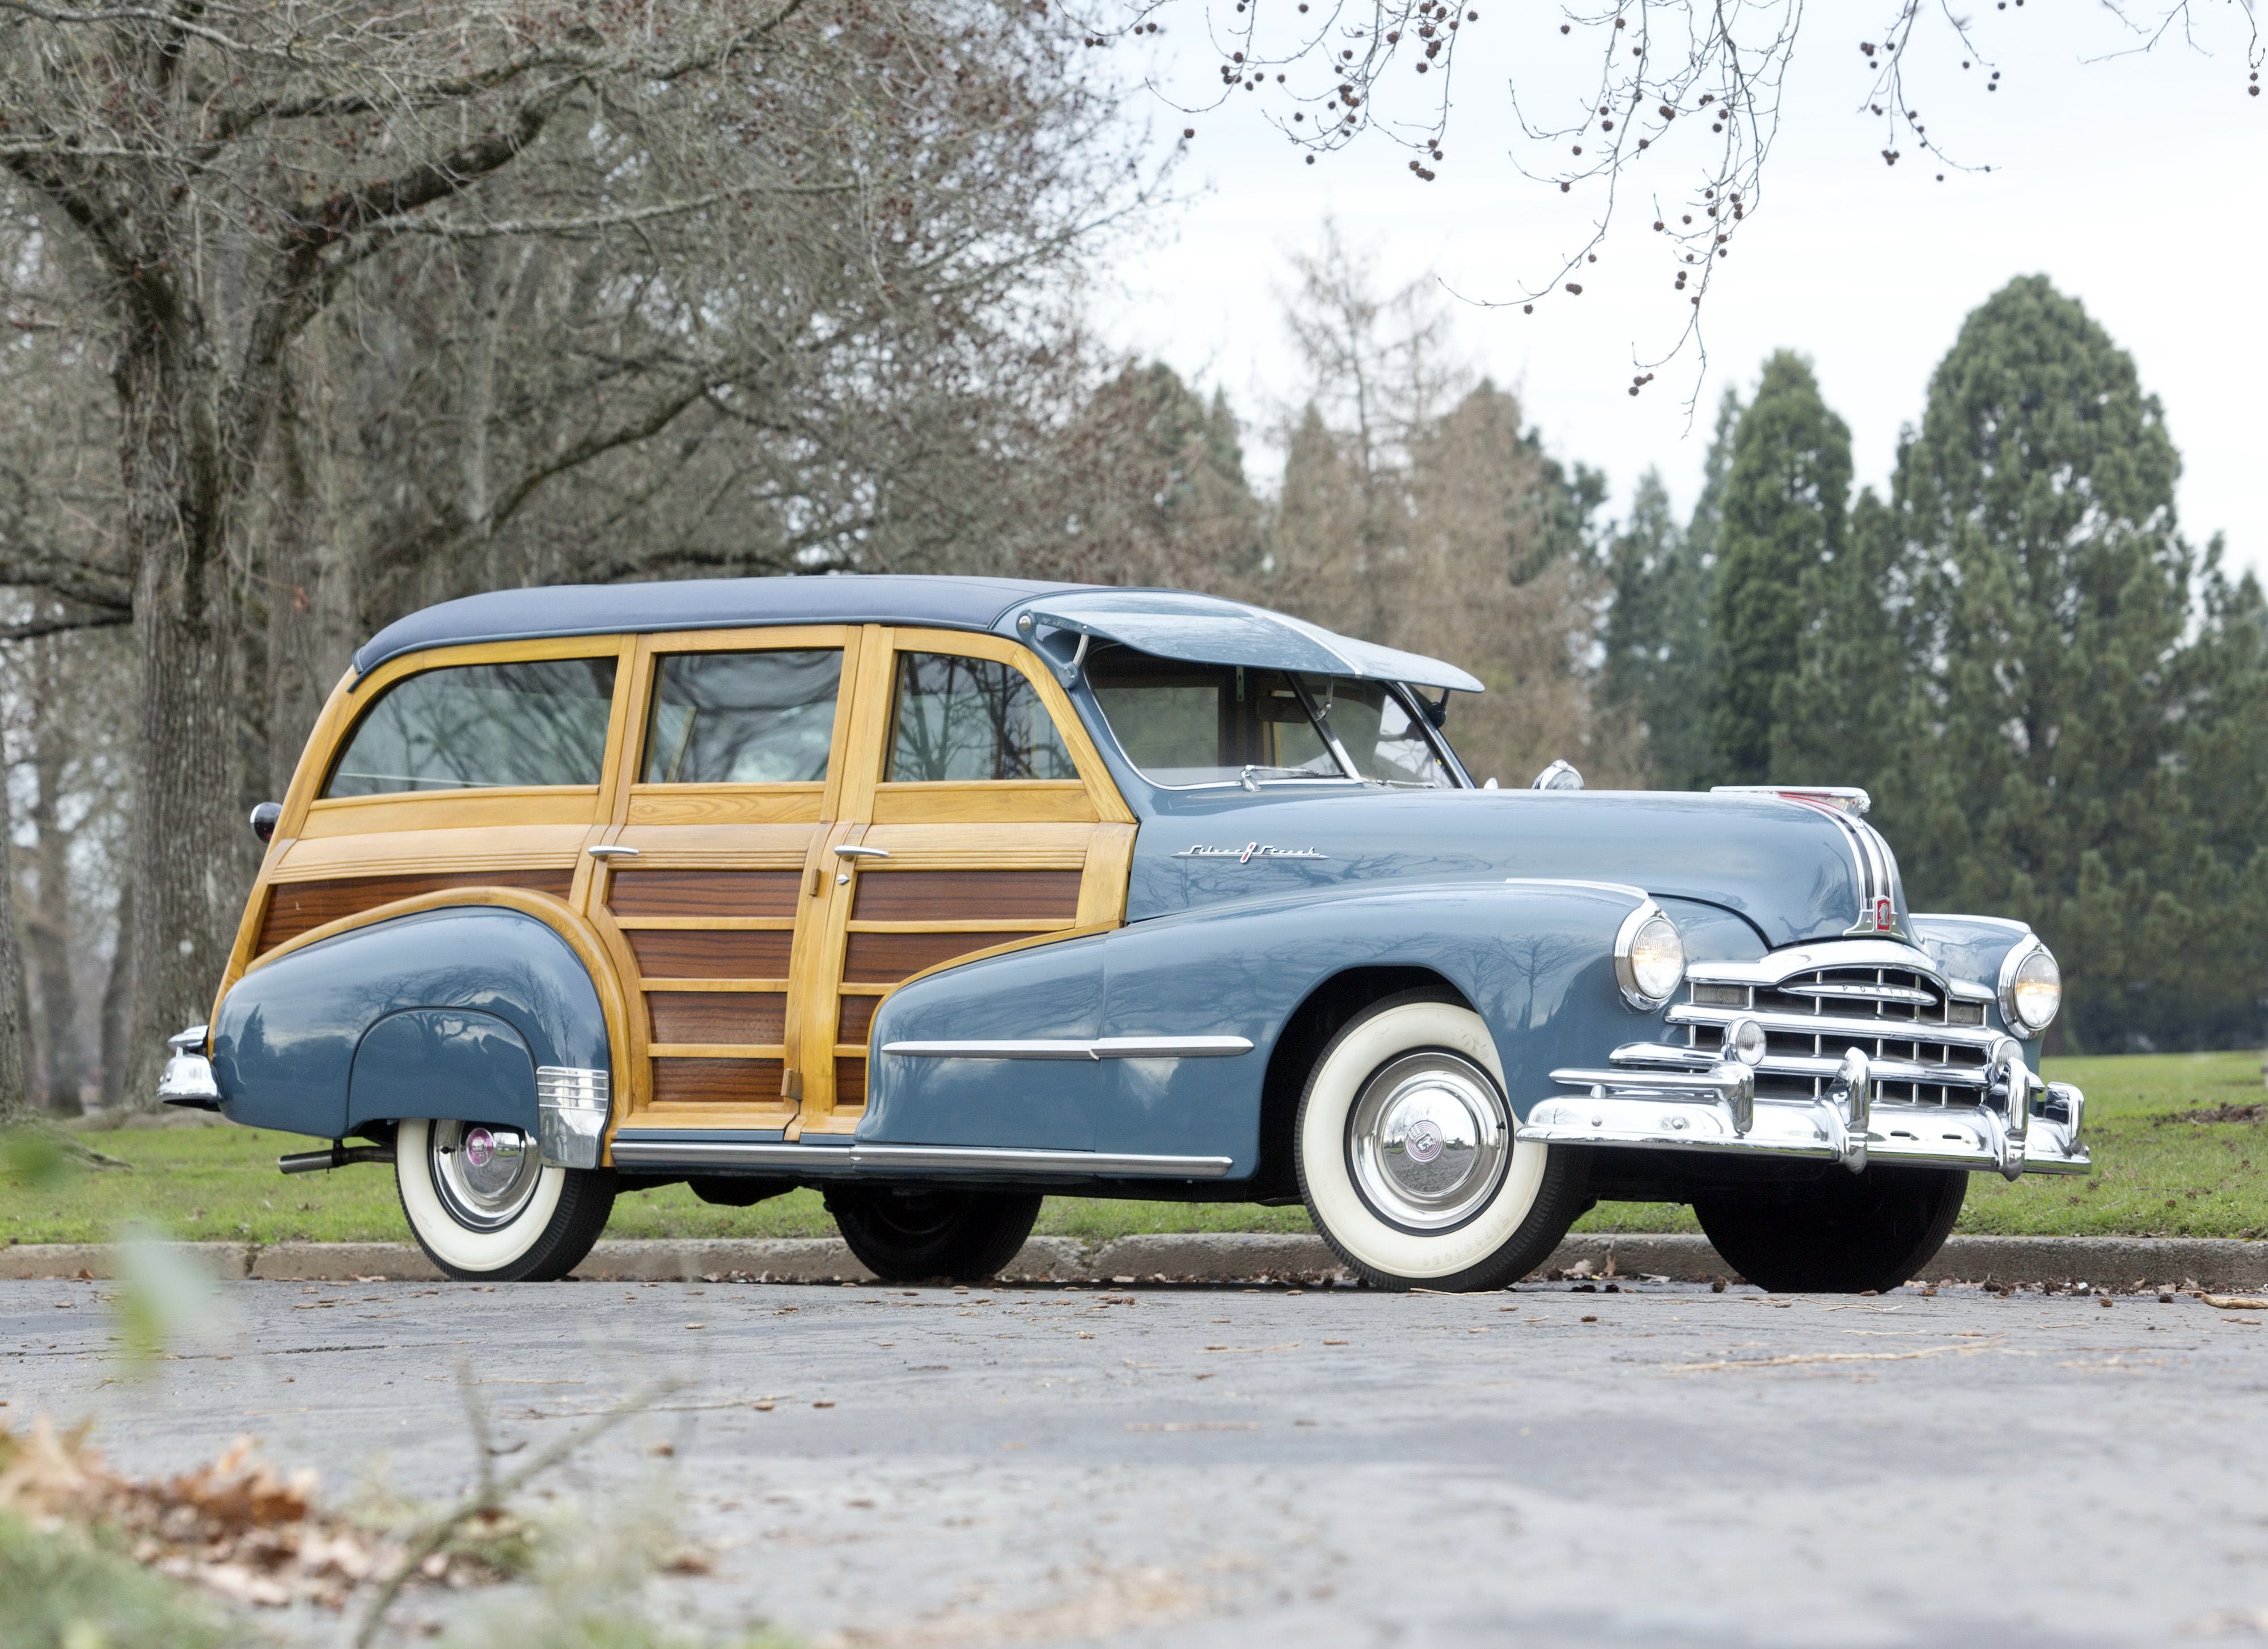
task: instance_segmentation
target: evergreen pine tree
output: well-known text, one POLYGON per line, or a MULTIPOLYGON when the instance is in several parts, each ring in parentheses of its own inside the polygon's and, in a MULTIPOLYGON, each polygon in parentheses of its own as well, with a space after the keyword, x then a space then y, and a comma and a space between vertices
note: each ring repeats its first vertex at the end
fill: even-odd
POLYGON ((1900 563, 1889 583, 1911 589, 1919 692, 1909 736, 1911 782, 1900 790, 1900 854, 1918 903, 2000 911, 2029 919, 2057 949, 2070 981, 2066 1033, 2092 1046, 2121 1046, 2158 1012, 2193 917, 2177 894, 2198 864, 2177 762, 2194 557, 2175 532, 2174 489, 2180 464, 2156 400, 2141 390, 2132 361, 2078 303, 2031 276, 2014 280, 1972 313, 1932 379, 1923 423, 1900 452, 1893 488, 1900 563))
POLYGON ((1833 563, 1844 549, 1852 463, 1848 426, 1825 405, 1808 362, 1783 350, 1767 360, 1757 394, 1741 417, 1725 488, 1713 605, 1716 653, 1715 732, 1728 781, 1760 784, 1771 777, 1775 712, 1783 697, 1780 683, 1798 671, 1807 578, 1833 563))
POLYGON ((1651 470, 1640 478, 1629 519, 1608 545, 1608 574, 1613 593, 1605 630, 1605 659, 1600 688, 1603 703, 1635 718, 1643 728, 1646 769, 1654 785, 1674 789, 1705 788, 1716 768, 1709 710, 1708 654, 1709 570, 1696 549, 1695 537, 1675 519, 1660 475, 1651 470))

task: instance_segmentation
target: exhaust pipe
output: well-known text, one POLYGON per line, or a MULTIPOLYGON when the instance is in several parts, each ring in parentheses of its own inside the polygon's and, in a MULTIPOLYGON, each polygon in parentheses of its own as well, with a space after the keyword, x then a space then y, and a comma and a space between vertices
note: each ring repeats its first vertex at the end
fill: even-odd
POLYGON ((282 1174, 291 1174, 327 1171, 356 1163, 391 1163, 395 1159, 392 1147, 349 1146, 340 1139, 332 1143, 328 1150, 285 1154, 278 1158, 277 1166, 282 1174))

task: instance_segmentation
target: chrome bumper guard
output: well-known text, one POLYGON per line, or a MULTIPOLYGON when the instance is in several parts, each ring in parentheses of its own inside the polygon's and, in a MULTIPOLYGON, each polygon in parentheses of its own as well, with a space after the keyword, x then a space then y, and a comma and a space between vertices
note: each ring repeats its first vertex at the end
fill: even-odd
POLYGON ((1555 1069, 1553 1081, 1588 1091, 1538 1101, 1516 1133, 1521 1142, 1692 1151, 1835 1161, 1857 1173, 1873 1161, 1998 1172, 2013 1182, 2023 1174, 2085 1174, 2092 1164, 2080 1139, 2085 1099, 2075 1085, 2043 1082, 2028 1070, 2017 1044, 2004 1037, 1994 1047, 1977 1106, 1882 1101, 1874 1097, 1877 1081, 1904 1079, 1902 1064, 1874 1059, 1853 1047, 1831 1065, 1832 1081, 1820 1099, 1799 1100, 1757 1096, 1752 1065, 1662 1044, 1629 1044, 1609 1056, 1615 1069, 1555 1069))
POLYGON ((603 1139, 610 1113, 610 1075, 603 1069, 540 1066, 537 1072, 540 1159, 548 1165, 580 1170, 599 1167, 603 1139))
POLYGON ((202 1051, 209 1037, 209 1027, 202 1024, 186 1029, 167 1039, 171 1054, 161 1073, 157 1092, 162 1103, 190 1108, 217 1111, 221 1099, 210 1061, 202 1051))

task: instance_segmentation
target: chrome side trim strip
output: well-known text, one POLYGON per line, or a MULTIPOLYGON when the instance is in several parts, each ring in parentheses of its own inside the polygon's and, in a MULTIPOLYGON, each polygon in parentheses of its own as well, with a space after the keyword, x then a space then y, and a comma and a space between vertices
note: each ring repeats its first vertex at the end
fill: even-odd
POLYGON ((1225 1035, 1116 1037, 1087 1040, 1009 1039, 998 1040, 895 1042, 882 1046, 881 1053, 909 1057, 975 1059, 1089 1059, 1212 1057, 1238 1056, 1252 1051, 1255 1045, 1248 1038, 1225 1035))
POLYGON ((613 1145, 614 1160, 621 1166, 682 1167, 726 1167, 770 1168, 823 1174, 842 1170, 1002 1172, 1083 1178, 1223 1178, 1233 1165, 1231 1158, 1092 1152, 1057 1150, 856 1143, 845 1147, 742 1140, 688 1140, 682 1137, 641 1138, 636 1131, 617 1132, 613 1145))

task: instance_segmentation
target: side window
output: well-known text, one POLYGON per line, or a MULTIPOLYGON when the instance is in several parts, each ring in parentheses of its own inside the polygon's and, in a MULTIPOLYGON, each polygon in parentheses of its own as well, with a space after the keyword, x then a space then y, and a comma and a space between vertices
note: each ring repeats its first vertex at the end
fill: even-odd
POLYGON ((835 649, 735 652, 694 652, 663 655, 657 666, 642 778, 646 784, 774 784, 823 781, 827 773, 842 671, 842 653, 835 649))
POLYGON ((442 667, 408 677, 386 688, 358 722, 322 793, 326 798, 504 786, 596 786, 603 766, 617 659, 610 657, 442 667))
POLYGON ((893 782, 981 781, 1021 779, 1076 779, 1079 775, 1047 710, 1028 680, 1011 664, 953 655, 909 652, 900 655, 887 779, 893 782))

